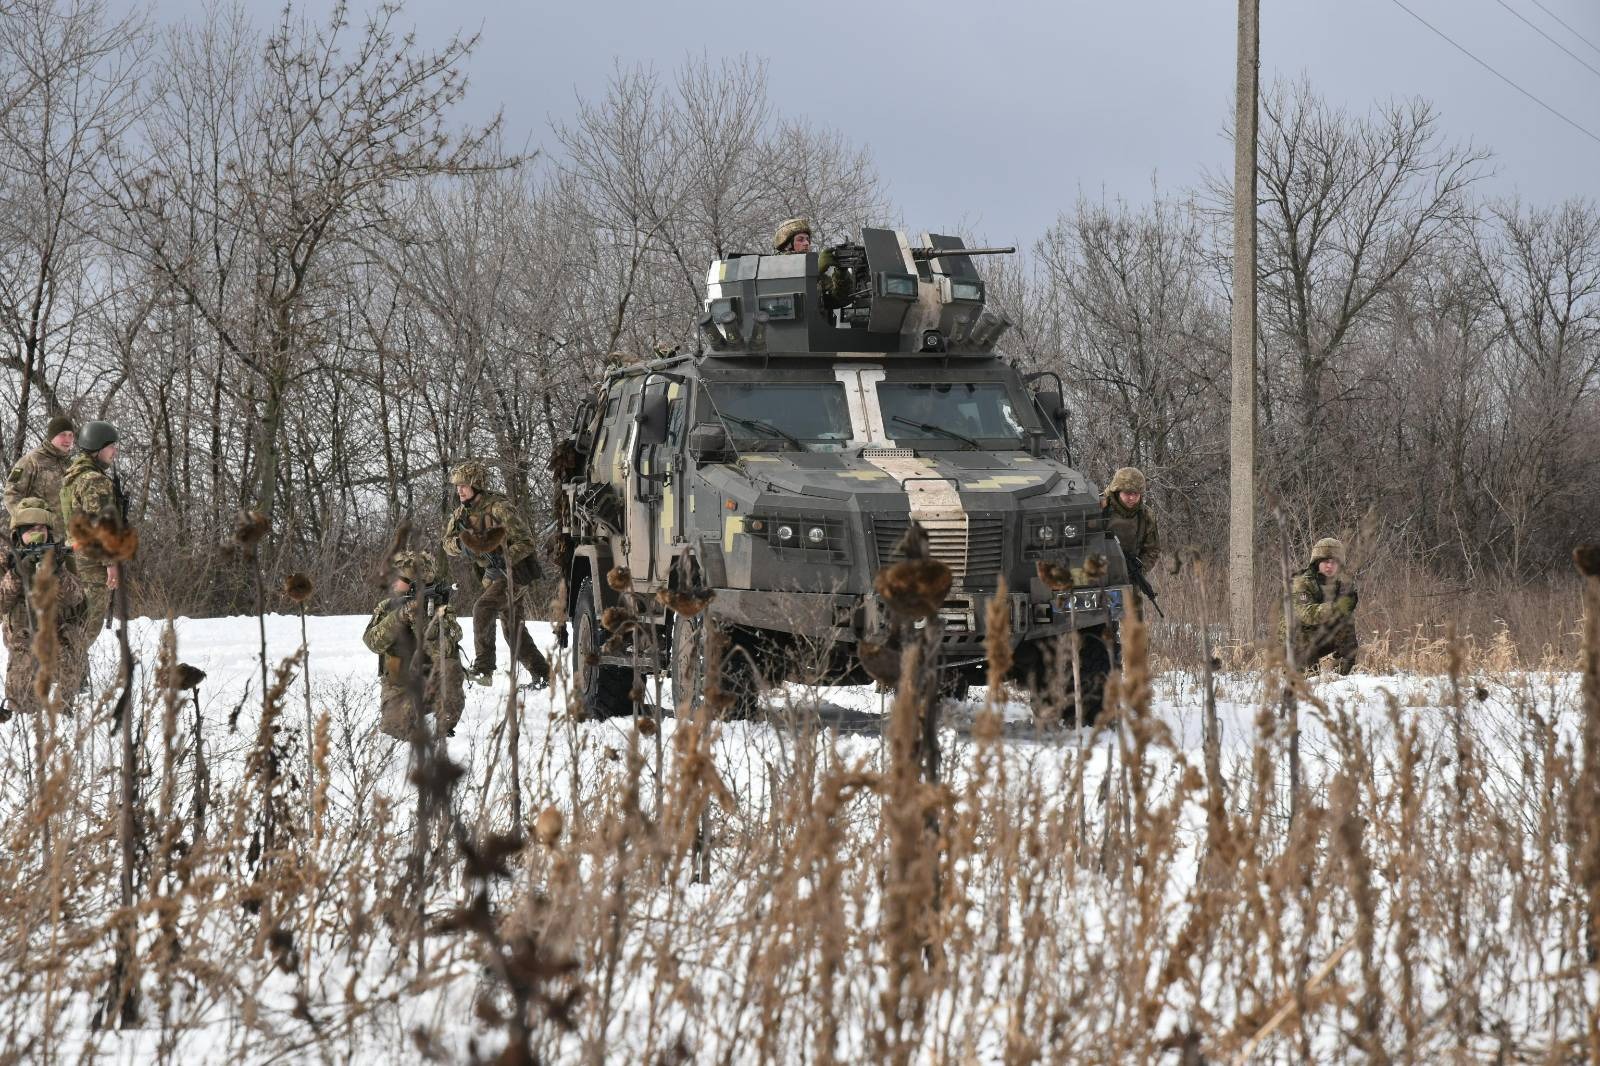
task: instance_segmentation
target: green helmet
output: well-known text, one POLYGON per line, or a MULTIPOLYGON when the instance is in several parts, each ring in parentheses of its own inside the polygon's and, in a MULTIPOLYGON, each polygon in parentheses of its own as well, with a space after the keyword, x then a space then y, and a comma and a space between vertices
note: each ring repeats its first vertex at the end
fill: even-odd
POLYGON ((10 527, 13 532, 36 525, 53 525, 54 517, 45 500, 35 497, 21 499, 16 510, 12 512, 10 519, 10 527))
POLYGON ((111 444, 118 443, 119 439, 116 427, 109 422, 96 420, 87 422, 77 434, 76 443, 81 451, 92 454, 97 452, 111 444))
POLYGON ((452 471, 450 479, 453 486, 469 486, 477 490, 487 490, 489 481, 489 472, 485 464, 476 460, 468 460, 456 466, 452 471))
POLYGON ((421 551, 407 550, 398 552, 392 557, 392 565, 394 572, 415 584, 431 582, 436 574, 432 555, 421 551))

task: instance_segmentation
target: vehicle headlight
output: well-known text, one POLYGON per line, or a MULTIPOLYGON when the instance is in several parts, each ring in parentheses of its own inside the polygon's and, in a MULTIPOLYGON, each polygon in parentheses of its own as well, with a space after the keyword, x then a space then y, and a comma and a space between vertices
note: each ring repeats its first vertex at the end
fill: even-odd
POLYGON ((793 540, 795 533, 793 527, 786 524, 778 526, 776 534, 780 542, 787 542, 793 540))
POLYGON ((1073 524, 1065 524, 1062 528, 1062 533, 1063 539, 1068 541, 1076 539, 1079 534, 1079 530, 1077 526, 1073 524))
POLYGON ((1053 543, 1056 537, 1056 531, 1053 525, 1047 523, 1038 527, 1037 532, 1037 537, 1040 542, 1048 544, 1053 543))
POLYGON ((824 543, 826 539, 826 532, 821 526, 813 526, 807 532, 807 538, 812 544, 820 545, 824 543))

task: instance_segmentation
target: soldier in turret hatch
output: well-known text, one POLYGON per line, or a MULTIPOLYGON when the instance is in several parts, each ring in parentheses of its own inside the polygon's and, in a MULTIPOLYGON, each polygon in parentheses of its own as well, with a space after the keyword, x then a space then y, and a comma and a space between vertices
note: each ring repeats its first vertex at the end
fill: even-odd
MULTIPOLYGON (((845 270, 836 263, 832 251, 826 249, 818 252, 818 291, 829 308, 842 307, 849 299, 849 279, 845 270)), ((811 222, 804 218, 792 218, 781 223, 774 234, 773 249, 780 254, 805 254, 814 250, 811 222)))

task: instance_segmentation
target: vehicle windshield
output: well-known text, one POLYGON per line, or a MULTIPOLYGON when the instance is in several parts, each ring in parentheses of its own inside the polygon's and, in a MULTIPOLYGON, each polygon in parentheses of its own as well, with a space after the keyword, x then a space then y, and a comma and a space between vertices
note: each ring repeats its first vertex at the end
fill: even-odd
POLYGON ((998 439, 1020 444, 1025 431, 1016 414, 1005 386, 1001 383, 901 382, 883 381, 876 386, 884 428, 890 437, 898 441, 943 441, 953 448, 972 447, 976 441, 998 439))
POLYGON ((851 424, 843 384, 833 381, 803 383, 725 382, 709 385, 709 391, 735 445, 742 448, 769 443, 781 447, 792 447, 795 441, 803 445, 842 446, 851 438, 851 424))

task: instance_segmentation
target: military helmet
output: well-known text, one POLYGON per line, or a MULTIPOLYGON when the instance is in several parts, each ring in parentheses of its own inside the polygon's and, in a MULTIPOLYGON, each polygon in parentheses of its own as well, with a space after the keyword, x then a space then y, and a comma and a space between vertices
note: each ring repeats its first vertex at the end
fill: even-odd
POLYGON ((489 482, 489 472, 485 464, 476 460, 468 460, 457 465, 451 472, 451 484, 457 486, 469 486, 478 490, 486 490, 489 482))
POLYGON ((1147 489, 1147 478, 1139 469, 1132 467, 1124 467, 1116 470, 1106 488, 1106 493, 1129 492, 1144 493, 1147 489))
POLYGON ((12 531, 38 525, 53 525, 54 517, 45 500, 35 497, 29 497, 21 500, 10 516, 10 527, 12 531))
POLYGON ((794 237, 801 233, 811 234, 812 228, 810 221, 804 218, 792 218, 781 223, 774 234, 773 245, 775 251, 784 252, 794 237))
POLYGON ((81 451, 92 454, 119 441, 117 429, 112 423, 95 420, 87 422, 77 434, 76 443, 81 451))
POLYGON ((407 550, 398 552, 392 557, 392 565, 395 573, 414 583, 426 583, 432 581, 435 573, 433 555, 421 551, 407 550))
POLYGON ((1332 559, 1343 565, 1346 559, 1346 550, 1344 544, 1336 538, 1328 537, 1316 542, 1311 551, 1311 563, 1315 564, 1326 559, 1332 559))

